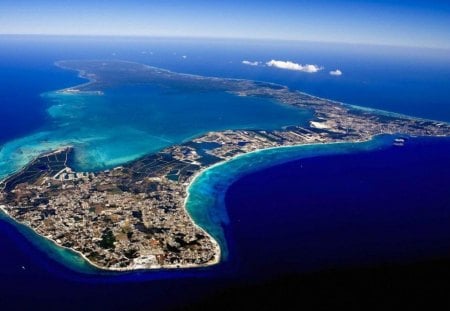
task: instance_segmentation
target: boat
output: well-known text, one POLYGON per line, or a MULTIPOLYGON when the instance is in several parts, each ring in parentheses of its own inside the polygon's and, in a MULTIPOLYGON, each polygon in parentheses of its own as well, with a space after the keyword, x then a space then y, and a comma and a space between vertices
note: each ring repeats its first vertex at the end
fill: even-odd
POLYGON ((405 142, 405 139, 403 138, 398 138, 394 139, 393 145, 396 146, 400 146, 398 147, 404 146, 405 142))

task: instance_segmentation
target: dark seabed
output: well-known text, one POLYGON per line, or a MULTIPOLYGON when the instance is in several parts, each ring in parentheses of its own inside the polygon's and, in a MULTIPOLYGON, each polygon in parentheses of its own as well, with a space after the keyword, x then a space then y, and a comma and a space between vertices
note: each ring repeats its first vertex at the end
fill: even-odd
POLYGON ((450 139, 412 139, 403 147, 392 146, 387 149, 304 159, 265 169, 239 179, 229 188, 225 200, 229 216, 232 221, 230 230, 236 237, 236 253, 243 259, 242 264, 254 271, 279 271, 276 273, 302 272, 319 268, 328 268, 421 260, 432 257, 445 258, 450 257, 450 139))

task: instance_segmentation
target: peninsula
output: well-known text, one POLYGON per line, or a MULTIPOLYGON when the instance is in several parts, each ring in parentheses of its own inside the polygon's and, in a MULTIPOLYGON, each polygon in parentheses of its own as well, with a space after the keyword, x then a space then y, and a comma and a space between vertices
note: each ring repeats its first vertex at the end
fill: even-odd
POLYGON ((450 136, 450 125, 446 123, 415 118, 387 112, 360 108, 294 91, 280 85, 254 81, 206 77, 176 73, 136 63, 120 61, 61 61, 56 64, 62 68, 79 71, 80 76, 89 79, 87 83, 59 91, 68 94, 85 93, 100 96, 111 87, 126 84, 152 85, 169 83, 180 89, 196 92, 220 91, 240 96, 248 96, 270 98, 278 103, 312 111, 313 116, 307 126, 293 126, 272 130, 230 130, 206 133, 190 141, 171 146, 128 163, 106 170, 91 172, 76 172, 71 166, 71 157, 76 150, 70 146, 51 151, 38 157, 21 170, 3 180, 0 184, 0 206, 9 216, 26 225, 58 245, 76 251, 92 264, 101 269, 118 270, 201 267, 218 263, 221 257, 220 248, 215 239, 193 222, 184 207, 189 186, 195 175, 216 163, 228 160, 238 155, 267 148, 317 143, 369 141, 374 135, 387 134, 400 135, 395 144, 400 145, 404 142, 403 136, 450 136))

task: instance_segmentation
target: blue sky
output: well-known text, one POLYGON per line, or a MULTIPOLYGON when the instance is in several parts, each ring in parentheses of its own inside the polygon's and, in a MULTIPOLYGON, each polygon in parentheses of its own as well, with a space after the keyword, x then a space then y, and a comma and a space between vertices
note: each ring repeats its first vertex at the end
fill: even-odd
POLYGON ((6 34, 122 35, 251 38, 344 42, 450 48, 450 1, 428 1, 410 0, 398 1, 386 0, 376 1, 332 0, 298 1, 280 0, 276 1, 234 0, 192 0, 188 1, 172 0, 128 0, 124 1, 114 0, 54 0, 0 0, 0 33, 6 34))

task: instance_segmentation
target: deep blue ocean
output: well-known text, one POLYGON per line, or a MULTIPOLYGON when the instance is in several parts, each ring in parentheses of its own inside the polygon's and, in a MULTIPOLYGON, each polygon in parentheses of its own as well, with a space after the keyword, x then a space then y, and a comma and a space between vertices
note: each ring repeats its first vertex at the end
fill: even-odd
MULTIPOLYGON (((241 171, 220 167, 210 174, 219 184, 212 190, 198 182, 198 193, 205 191, 221 199, 210 206, 220 206, 213 216, 217 218, 229 252, 227 260, 216 267, 201 270, 144 272, 121 274, 84 273, 61 260, 61 256, 30 233, 8 221, 0 219, 0 306, 2 310, 31 308, 119 310, 148 309, 154 310, 181 307, 209 298, 231 287, 254 285, 288 274, 395 263, 402 264, 424 260, 450 259, 450 141, 446 139, 412 138, 401 148, 392 146, 390 137, 383 137, 365 145, 292 150, 277 154, 262 154, 251 160, 260 164, 250 168, 242 158, 229 166, 241 171)), ((121 114, 105 116, 107 102, 56 102, 43 94, 83 82, 75 73, 56 68, 52 63, 62 59, 119 59, 135 61, 179 72, 222 77, 251 79, 278 83, 315 95, 348 103, 450 122, 450 52, 441 50, 311 43, 215 40, 27 37, 0 37, 0 149, 0 164, 4 167, 18 160, 9 156, 13 147, 26 151, 38 144, 47 144, 66 135, 91 151, 92 128, 106 138, 95 143, 98 152, 109 151, 101 164, 106 166, 130 159, 119 150, 110 148, 109 140, 123 141, 133 157, 194 136, 204 130, 244 126, 255 127, 268 125, 268 116, 278 113, 273 127, 290 124, 294 115, 284 108, 261 102, 260 114, 244 118, 257 102, 236 102, 232 99, 221 99, 212 107, 207 106, 214 98, 194 102, 201 113, 195 116, 202 122, 185 123, 186 129, 176 130, 179 119, 168 125, 150 113, 160 108, 144 106, 146 102, 158 102, 158 94, 127 102, 124 93, 114 97, 113 105, 121 114), (321 65, 325 70, 313 74, 242 65, 242 60, 267 62, 273 59, 321 65), (133 137, 149 137, 147 142, 154 142, 152 131, 164 131, 161 142, 148 147, 134 142, 133 137), (104 130, 109 117, 122 126, 121 137, 104 130), (336 78, 327 73, 339 68, 344 74, 336 78), (143 113, 126 114, 130 107, 143 113), (85 128, 78 125, 87 120, 85 128)), ((164 117, 173 116, 185 98, 169 99, 170 107, 160 107, 164 117)), ((182 113, 176 113, 177 118, 186 118, 182 113)), ((305 115, 294 116, 303 121, 305 115)))

